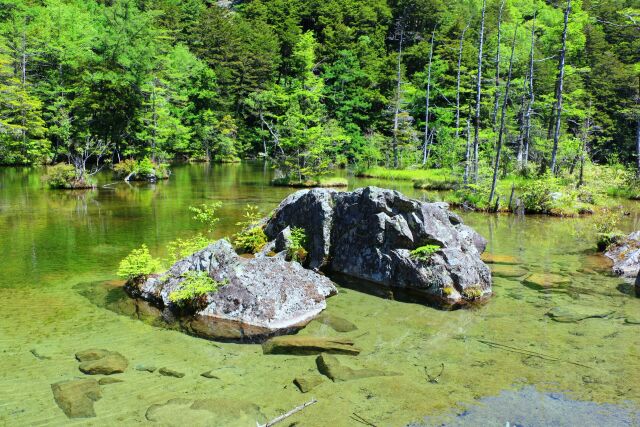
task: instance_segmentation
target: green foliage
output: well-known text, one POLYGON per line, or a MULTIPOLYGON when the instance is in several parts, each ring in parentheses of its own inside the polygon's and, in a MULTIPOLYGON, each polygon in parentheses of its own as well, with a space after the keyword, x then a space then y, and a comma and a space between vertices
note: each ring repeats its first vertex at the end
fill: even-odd
POLYGON ((435 253, 442 248, 438 245, 426 245, 417 248, 411 251, 410 254, 411 258, 424 262, 429 260, 434 253, 435 253))
POLYGON ((236 225, 241 227, 241 229, 234 237, 233 243, 236 249, 244 253, 257 253, 265 246, 268 240, 262 226, 258 225, 263 216, 257 206, 247 205, 243 216, 243 220, 236 223, 236 225))
POLYGON ((153 162, 150 158, 146 157, 140 160, 126 159, 116 164, 113 168, 115 176, 120 179, 139 180, 144 180, 165 179, 169 177, 168 165, 164 163, 153 162))
POLYGON ((66 163, 60 163, 47 168, 46 175, 43 176, 43 180, 49 188, 58 189, 66 189, 77 188, 78 183, 77 180, 76 171, 74 166, 66 163))
POLYGON ((300 263, 304 263, 307 257, 308 253, 306 248, 307 242, 307 237, 306 232, 303 228, 297 227, 292 227, 289 239, 287 249, 287 258, 290 260, 295 261, 300 263))
POLYGON ((520 196, 526 211, 533 213, 542 213, 547 212, 552 208, 554 200, 553 193, 557 191, 558 188, 556 182, 553 178, 548 177, 547 179, 539 179, 527 182, 523 188, 520 196))
POLYGON ((131 253, 120 262, 117 274, 121 278, 129 280, 135 280, 143 278, 160 270, 161 266, 159 261, 151 256, 147 246, 143 244, 139 249, 132 250, 131 253))
POLYGON ((173 303, 181 307, 189 305, 196 308, 203 305, 207 294, 215 293, 219 288, 226 283, 213 280, 205 271, 189 271, 182 275, 183 279, 178 288, 169 294, 169 300, 173 303))
POLYGON ((189 207, 189 210, 194 213, 193 219, 197 220, 203 224, 207 227, 208 232, 212 233, 214 230, 216 225, 219 221, 219 219, 216 215, 216 211, 222 207, 222 202, 214 202, 209 204, 203 204, 199 207, 195 207, 193 206, 189 207))
POLYGON ((167 260, 168 264, 172 264, 204 248, 210 244, 211 240, 206 237, 202 234, 198 234, 190 238, 183 239, 179 238, 168 243, 167 248, 168 257, 167 260))
POLYGON ((621 213, 615 210, 604 208, 594 214, 592 220, 592 227, 596 235, 596 244, 599 250, 603 251, 612 244, 625 235, 617 227, 621 219, 621 213))

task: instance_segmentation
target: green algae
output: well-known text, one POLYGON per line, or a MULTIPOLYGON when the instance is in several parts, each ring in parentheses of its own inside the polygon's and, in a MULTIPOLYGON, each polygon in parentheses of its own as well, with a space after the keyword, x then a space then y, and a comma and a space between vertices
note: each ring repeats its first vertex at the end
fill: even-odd
MULTIPOLYGON (((132 303, 121 290, 122 282, 110 281, 121 257, 145 241, 155 255, 163 257, 162 249, 170 240, 198 232, 198 225, 191 221, 187 206, 222 199, 220 235, 231 235, 247 201, 267 212, 292 190, 268 186, 271 171, 249 165, 195 165, 174 168, 172 180, 154 185, 101 187, 90 195, 64 197, 36 186, 38 176, 15 169, 0 170, 0 249, 5 256, 0 263, 0 340, 2 344, 0 425, 65 424, 68 420, 52 398, 51 384, 82 377, 74 353, 89 348, 103 348, 123 354, 133 366, 168 367, 186 375, 182 378, 163 377, 159 373, 129 369, 117 376, 124 382, 101 388, 102 398, 93 404, 96 418, 83 419, 83 425, 131 425, 148 423, 147 411, 160 415, 166 403, 180 397, 194 420, 229 419, 239 410, 245 420, 260 413, 268 420, 306 401, 292 380, 319 375, 314 356, 263 355, 260 345, 218 343, 192 337, 162 322, 160 311, 132 303), (221 416, 192 403, 209 399, 255 405, 245 412, 231 403, 219 405, 221 416), (205 371, 215 379, 200 376, 205 371)), ((346 320, 358 328, 339 333, 323 321, 311 322, 299 335, 350 339, 363 353, 347 360, 352 369, 370 369, 402 373, 398 376, 370 377, 335 383, 327 380, 313 387, 312 395, 319 401, 290 419, 306 426, 351 426, 354 411, 377 425, 400 426, 427 416, 450 413, 453 408, 530 384, 542 391, 562 391, 572 398, 595 402, 640 404, 640 384, 635 379, 640 371, 640 333, 624 319, 638 319, 640 300, 623 291, 624 282, 605 273, 589 244, 579 241, 571 232, 583 220, 530 217, 524 218, 462 213, 464 220, 488 239, 488 253, 517 255, 518 269, 530 273, 562 275, 572 280, 546 293, 521 285, 522 276, 494 278, 494 294, 486 304, 472 309, 442 311, 421 305, 389 300, 349 289, 328 300, 326 315, 346 320), (568 309, 577 305, 598 312, 616 312, 607 318, 586 318, 576 323, 557 323, 545 314, 557 307, 568 309), (436 384, 427 377, 439 374, 441 365, 445 365, 436 384), (503 348, 490 347, 481 341, 500 343, 503 348), (519 353, 506 347, 528 350, 519 353)), ((627 231, 637 219, 639 210, 630 204, 627 231)), ((393 183, 393 187, 418 197, 409 183, 393 183)), ((374 184, 376 180, 353 180, 350 185, 374 184)))

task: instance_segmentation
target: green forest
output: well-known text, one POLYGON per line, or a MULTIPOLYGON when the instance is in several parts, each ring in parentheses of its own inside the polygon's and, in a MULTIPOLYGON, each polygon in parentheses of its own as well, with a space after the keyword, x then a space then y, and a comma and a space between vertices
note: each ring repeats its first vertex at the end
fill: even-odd
POLYGON ((392 169, 425 169, 461 182, 491 185, 491 202, 498 182, 506 176, 573 176, 581 182, 585 164, 622 165, 629 171, 640 170, 640 9, 634 0, 569 0, 565 1, 483 0, 271 0, 235 1, 179 0, 1 0, 0 5, 0 165, 68 163, 83 175, 126 161, 160 164, 176 160, 231 162, 254 158, 268 159, 288 178, 302 180, 332 173, 333 168, 349 167, 361 172, 392 169))

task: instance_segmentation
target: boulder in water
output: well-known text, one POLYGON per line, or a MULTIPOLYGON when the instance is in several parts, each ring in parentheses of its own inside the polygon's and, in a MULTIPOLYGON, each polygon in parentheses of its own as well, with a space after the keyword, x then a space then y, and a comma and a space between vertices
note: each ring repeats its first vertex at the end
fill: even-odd
POLYGON ((79 370, 88 375, 97 375, 95 374, 109 375, 124 372, 128 365, 127 359, 123 356, 120 353, 102 349, 91 349, 76 353, 76 359, 81 362, 79 366, 79 370))
POLYGON ((297 336, 280 336, 272 338, 262 344, 263 354, 285 354, 308 355, 314 355, 322 353, 357 355, 360 353, 360 349, 354 346, 353 341, 347 339, 315 337, 311 336, 297 336))
POLYGON ((604 255, 613 261, 613 265, 612 269, 615 274, 634 282, 636 296, 640 297, 640 231, 636 231, 623 238, 618 240, 608 248, 604 255))
POLYGON ((400 192, 367 186, 349 193, 325 189, 301 190, 287 197, 279 206, 265 224, 265 234, 277 243, 268 249, 283 250, 281 242, 287 242, 281 234, 294 227, 304 228, 307 238, 307 266, 312 269, 321 269, 329 273, 345 275, 367 283, 402 289, 412 294, 424 297, 440 305, 452 306, 487 297, 491 294, 491 273, 480 257, 486 245, 484 238, 463 223, 457 215, 449 210, 446 203, 425 203, 405 197, 400 192), (424 257, 411 251, 427 247, 431 250, 424 257))
POLYGON ((337 290, 331 281, 326 277, 304 268, 298 262, 289 262, 279 257, 267 257, 245 258, 238 255, 227 240, 220 240, 174 264, 166 273, 152 277, 139 284, 129 282, 124 289, 132 296, 144 299, 170 312, 181 312, 180 308, 175 306, 169 298, 171 293, 181 288, 185 273, 189 271, 206 272, 209 277, 224 284, 217 291, 204 295, 204 304, 193 313, 182 317, 182 323, 187 330, 196 335, 222 340, 261 341, 271 336, 294 332, 302 328, 326 307, 326 298, 336 294, 337 290))

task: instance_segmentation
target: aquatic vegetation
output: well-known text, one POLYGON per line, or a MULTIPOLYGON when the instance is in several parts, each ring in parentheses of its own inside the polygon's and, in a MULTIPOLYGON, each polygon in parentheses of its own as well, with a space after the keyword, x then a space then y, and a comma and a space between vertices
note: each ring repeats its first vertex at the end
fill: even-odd
POLYGON ((435 252, 442 248, 438 245, 426 245, 417 248, 411 251, 411 257, 419 261, 428 261, 435 252))
POLYGON ((199 207, 192 206, 188 209, 194 213, 193 219, 194 219, 204 224, 207 228, 209 232, 213 232, 217 223, 219 222, 219 218, 216 215, 216 211, 220 209, 223 203, 220 202, 215 202, 208 204, 203 204, 199 207))
POLYGON ((468 300, 475 300, 481 298, 483 294, 482 289, 479 287, 471 287, 467 288, 462 291, 462 295, 468 300))
POLYGON ((324 187, 348 187, 348 182, 346 178, 336 177, 326 177, 312 178, 301 180, 285 176, 286 177, 276 178, 271 181, 271 184, 275 186, 280 186, 301 188, 324 187))
POLYGON ((201 301, 207 294, 216 292, 218 289, 226 283, 213 280, 205 271, 189 271, 183 274, 184 281, 181 283, 180 288, 174 291, 169 294, 169 300, 179 306, 183 307, 187 305, 200 305, 205 301, 201 301))
POLYGON ((160 261, 152 257, 147 246, 144 243, 139 249, 135 249, 120 262, 117 274, 120 277, 129 280, 136 280, 147 276, 161 269, 160 261))
POLYGON ((296 227, 291 228, 291 234, 289 239, 289 243, 287 249, 287 258, 293 261, 296 261, 300 263, 304 263, 307 257, 308 253, 305 247, 307 243, 307 238, 306 231, 302 228, 296 227))

